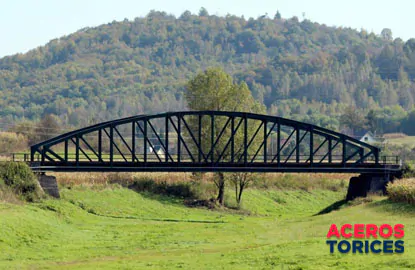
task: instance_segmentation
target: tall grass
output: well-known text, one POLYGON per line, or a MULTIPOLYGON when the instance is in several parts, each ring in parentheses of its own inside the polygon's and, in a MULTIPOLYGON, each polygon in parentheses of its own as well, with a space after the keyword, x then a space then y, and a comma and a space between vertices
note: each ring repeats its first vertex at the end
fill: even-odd
MULTIPOLYGON (((78 185, 111 184, 115 183, 123 185, 127 185, 132 183, 137 179, 151 179, 156 182, 163 182, 172 183, 193 181, 196 179, 200 179, 204 181, 212 181, 214 176, 213 173, 200 173, 196 174, 188 173, 169 173, 156 172, 152 173, 49 173, 56 176, 59 184, 65 186, 78 185)), ((285 173, 259 173, 254 175, 255 178, 251 186, 258 188, 276 188, 285 189, 289 188, 296 189, 331 189, 335 186, 347 186, 349 179, 355 175, 345 174, 331 174, 317 173, 313 174, 285 173)))
POLYGON ((69 186, 84 185, 88 186, 93 185, 98 185, 119 184, 123 186, 127 186, 131 184, 138 179, 151 179, 157 183, 162 182, 170 183, 185 182, 192 180, 192 174, 184 173, 49 173, 52 175, 56 176, 58 183, 63 186, 69 186))
MULTIPOLYGON (((116 184, 136 190, 138 192, 145 192, 178 197, 188 199, 195 199, 204 201, 216 198, 217 191, 213 181, 214 173, 199 173, 195 174, 187 173, 55 173, 59 185, 63 187, 84 186, 90 186, 94 187, 116 184)), ((249 188, 260 189, 297 190, 303 190, 308 192, 315 190, 346 191, 350 174, 307 174, 261 173, 263 174, 253 174, 254 180, 249 184, 249 188)), ((234 190, 231 180, 226 182, 227 190, 234 190)), ((225 176, 229 178, 230 174, 225 176)))
POLYGON ((273 174, 260 174, 256 175, 256 179, 252 182, 251 187, 262 189, 299 190, 309 191, 318 189, 322 190, 326 190, 337 191, 344 189, 348 186, 348 180, 354 175, 344 174, 305 174, 285 173, 277 174, 271 173, 273 174))
POLYGON ((398 180, 393 183, 389 183, 387 187, 387 189, 388 195, 391 200, 395 202, 403 202, 415 205, 415 178, 408 178, 410 179, 406 179, 398 180))

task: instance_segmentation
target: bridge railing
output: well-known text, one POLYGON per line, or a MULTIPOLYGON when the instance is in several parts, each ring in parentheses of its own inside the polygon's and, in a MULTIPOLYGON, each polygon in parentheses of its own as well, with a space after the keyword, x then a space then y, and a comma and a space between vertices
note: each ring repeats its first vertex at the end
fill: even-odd
MULTIPOLYGON (((402 165, 402 161, 399 156, 381 156, 378 163, 385 165, 402 165)), ((10 160, 18 162, 31 162, 31 153, 13 153, 8 156, 10 160)), ((178 162, 178 154, 169 154, 173 160, 172 163, 181 163, 192 162, 190 155, 186 154, 180 154, 180 162, 178 162)), ((113 162, 118 162, 133 161, 133 155, 124 154, 123 156, 119 155, 113 155, 113 162)), ((281 155, 281 164, 288 163, 297 163, 296 157, 285 155, 281 155)), ((258 163, 263 163, 264 157, 263 155, 247 155, 248 159, 258 163)), ((165 163, 163 153, 160 157, 161 161, 155 156, 147 156, 147 163, 152 162, 165 163)), ((332 155, 332 163, 342 163, 343 159, 343 155, 332 155)), ((324 163, 328 163, 327 159, 319 162, 319 158, 322 159, 325 155, 315 155, 315 164, 324 163)), ((68 162, 76 162, 76 153, 68 153, 68 162)), ((102 159, 105 163, 110 161, 110 153, 102 153, 102 159)), ((309 155, 300 155, 300 163, 308 163, 309 155)), ((135 156, 139 161, 135 163, 143 163, 144 155, 142 154, 136 154, 135 156)), ((86 157, 82 156, 78 156, 78 162, 86 162, 91 161, 86 157)), ((35 162, 41 162, 41 154, 37 154, 33 157, 35 162)), ((375 157, 369 157, 366 161, 366 163, 376 163, 375 157)), ((268 155, 269 159, 268 163, 276 163, 276 161, 271 162, 273 155, 268 155)), ((226 163, 226 161, 217 162, 213 161, 213 163, 226 163)), ((350 163, 354 163, 354 159, 347 162, 350 163)), ((202 162, 206 164, 211 162, 202 162)), ((58 152, 57 154, 64 154, 58 152)))

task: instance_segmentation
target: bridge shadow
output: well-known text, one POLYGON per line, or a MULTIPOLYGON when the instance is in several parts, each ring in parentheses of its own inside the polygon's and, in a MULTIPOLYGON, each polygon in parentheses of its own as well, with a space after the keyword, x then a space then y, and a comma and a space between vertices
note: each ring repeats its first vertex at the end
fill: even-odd
MULTIPOLYGON (((89 214, 99 217, 109 218, 114 219, 122 219, 131 220, 150 221, 168 222, 179 223, 202 223, 211 224, 228 223, 223 220, 207 220, 191 219, 187 219, 163 218, 154 218, 128 215, 120 216, 108 214, 103 214, 96 211, 92 208, 90 208, 81 202, 76 202, 73 200, 69 200, 68 202, 86 212, 89 214)), ((151 199, 164 203, 159 200, 147 194, 148 198, 151 199)), ((51 211, 56 212, 56 209, 47 206, 46 209, 51 211)), ((167 201, 163 202, 167 205, 167 201)), ((144 195, 141 192, 140 195, 144 195)))
POLYGON ((372 203, 367 207, 370 207, 375 208, 375 207, 382 211, 392 214, 396 214, 396 213, 408 215, 413 216, 415 215, 415 207, 412 205, 406 202, 395 202, 389 199, 382 199, 384 200, 379 200, 372 203))
POLYGON ((323 214, 327 214, 333 211, 338 210, 349 201, 345 200, 347 199, 343 199, 343 200, 338 201, 321 210, 321 211, 316 214, 312 215, 314 216, 323 215, 323 214))

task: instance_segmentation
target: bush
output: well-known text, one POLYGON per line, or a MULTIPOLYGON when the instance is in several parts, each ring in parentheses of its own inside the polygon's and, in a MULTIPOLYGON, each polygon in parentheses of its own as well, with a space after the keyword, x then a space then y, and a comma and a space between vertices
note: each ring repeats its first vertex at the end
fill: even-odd
POLYGON ((166 181, 156 182, 149 178, 138 178, 128 187, 138 192, 146 192, 183 198, 195 198, 196 196, 189 182, 185 182, 167 183, 166 181))
POLYGON ((17 195, 22 197, 24 200, 32 202, 38 200, 40 197, 41 191, 39 185, 35 176, 27 164, 18 162, 7 162, 0 166, 0 177, 6 186, 10 187, 17 195))
POLYGON ((405 162, 402 167, 402 174, 404 178, 411 178, 415 177, 415 167, 414 165, 407 162, 405 162))
POLYGON ((11 154, 12 152, 21 151, 27 150, 28 146, 28 141, 27 137, 21 134, 18 134, 10 132, 0 132, 0 154, 11 154))
POLYGON ((410 178, 412 179, 407 179, 397 180, 393 183, 389 183, 387 187, 387 192, 390 199, 395 202, 404 202, 415 205, 415 178, 410 178))

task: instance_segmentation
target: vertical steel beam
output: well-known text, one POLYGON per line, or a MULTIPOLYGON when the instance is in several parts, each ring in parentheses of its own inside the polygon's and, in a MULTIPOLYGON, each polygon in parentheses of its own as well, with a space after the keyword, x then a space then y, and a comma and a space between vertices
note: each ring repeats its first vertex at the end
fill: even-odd
POLYGON ((332 139, 330 136, 328 139, 328 155, 329 161, 327 162, 332 163, 332 139))
POLYGON ((65 162, 68 162, 68 140, 69 139, 65 140, 64 145, 64 156, 65 162))
POLYGON ((248 142, 247 144, 248 138, 248 119, 246 115, 246 114, 242 117, 244 117, 244 163, 246 166, 247 162, 248 149, 248 142))
POLYGON ((375 163, 378 164, 379 164, 379 150, 380 149, 377 148, 373 149, 373 150, 375 158, 375 163))
POLYGON ((200 164, 202 157, 202 148, 203 150, 202 143, 202 116, 200 113, 198 116, 198 142, 199 146, 198 151, 198 161, 200 164))
POLYGON ((178 132, 177 137, 178 138, 177 145, 177 151, 178 157, 177 159, 180 164, 181 160, 181 139, 180 141, 181 135, 181 120, 180 115, 177 116, 178 122, 178 129, 177 134, 178 132))
POLYGON ((111 167, 113 165, 114 157, 113 158, 114 154, 113 147, 114 144, 113 127, 114 126, 110 125, 110 163, 111 167))
MULTIPOLYGON (((143 144, 144 146, 144 163, 147 163, 147 146, 148 148, 147 143, 148 138, 147 129, 147 119, 145 119, 143 120, 144 128, 143 126, 144 132, 143 131, 144 135, 143 133, 144 142, 143 144)), ((155 150, 153 149, 152 149, 153 151, 155 150)))
POLYGON ((231 162, 234 163, 235 159, 235 151, 234 153, 235 146, 234 139, 235 123, 235 117, 232 116, 231 121, 231 139, 230 137, 231 141, 231 162))
POLYGON ((103 161, 102 156, 102 129, 99 129, 98 132, 98 158, 101 163, 103 161))
POLYGON ((342 164, 345 165, 346 163, 346 141, 344 136, 341 136, 342 144, 342 164))
POLYGON ((76 160, 76 166, 80 165, 79 164, 79 139, 78 135, 76 135, 76 139, 75 143, 76 142, 75 146, 76 148, 76 153, 75 151, 76 158, 75 156, 76 160))
POLYGON ((215 122, 214 113, 212 113, 211 116, 211 152, 210 150, 211 154, 211 161, 213 164, 214 160, 214 142, 215 126, 215 122))
POLYGON ((166 116, 165 121, 165 153, 166 151, 165 156, 165 162, 168 162, 169 152, 169 131, 168 116, 166 116))
POLYGON ((296 127, 296 163, 299 163, 300 161, 300 131, 298 127, 296 127))
POLYGON ((135 121, 132 121, 132 161, 134 164, 135 160, 136 154, 135 156, 136 151, 135 136, 135 121))
POLYGON ((264 163, 268 162, 267 161, 267 120, 265 120, 263 121, 264 129, 263 138, 264 142, 263 140, 264 151, 263 156, 264 154, 264 163))
POLYGON ((310 150, 310 156, 309 161, 310 159, 310 164, 312 165, 314 161, 314 135, 313 128, 310 128, 310 135, 309 133, 310 139, 310 147, 309 152, 310 150))
MULTIPOLYGON (((281 160, 281 150, 280 152, 281 148, 281 125, 279 117, 278 119, 278 123, 277 128, 278 126, 277 133, 277 163, 279 167, 281 160)), ((271 134, 271 138, 272 140, 272 136, 271 134)))

